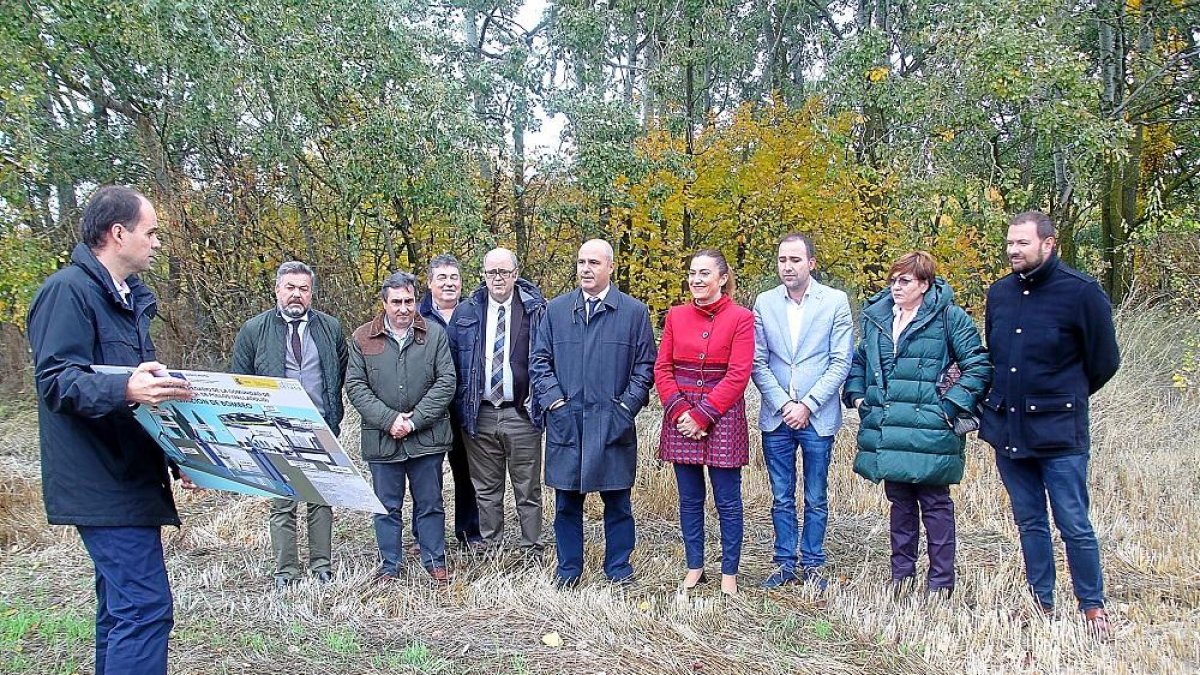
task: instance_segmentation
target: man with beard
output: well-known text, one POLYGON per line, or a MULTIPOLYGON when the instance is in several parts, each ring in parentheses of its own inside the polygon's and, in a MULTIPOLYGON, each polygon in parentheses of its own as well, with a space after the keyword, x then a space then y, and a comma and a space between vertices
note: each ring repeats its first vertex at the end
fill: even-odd
MULTIPOLYGON (((299 381, 333 433, 338 436, 343 415, 342 390, 348 355, 346 342, 338 320, 311 307, 316 283, 314 270, 302 262, 290 261, 280 266, 276 275, 276 306, 247 321, 236 336, 230 369, 232 373, 294 379, 299 381)), ((280 590, 298 580, 301 572, 296 539, 297 500, 288 498, 276 498, 271 501, 270 536, 276 563, 273 584, 280 590)), ((326 583, 332 579, 331 559, 332 511, 330 506, 308 503, 307 508, 307 526, 309 550, 309 569, 319 582, 326 583)))
POLYGON ((1064 543, 1073 589, 1089 630, 1102 637, 1110 632, 1105 610, 1099 546, 1090 521, 1087 476, 1090 447, 1088 401, 1118 371, 1120 359, 1109 299, 1096 280, 1064 264, 1056 253, 1056 229, 1047 215, 1033 210, 1011 218, 1005 245, 1013 272, 990 286, 986 308, 986 337, 995 371, 991 388, 982 404, 980 437, 994 447, 999 473, 1008 493, 1019 533, 1029 586, 1047 615, 1054 607, 1055 563, 1047 510, 1047 499, 1064 543))
POLYGON ((822 589, 827 583, 819 571, 826 561, 824 544, 828 515, 827 486, 834 436, 843 423, 839 391, 850 370, 854 332, 847 294, 819 283, 810 275, 817 264, 812 240, 802 233, 784 235, 778 246, 777 271, 782 284, 757 296, 754 306, 756 348, 752 378, 762 397, 759 424, 763 437, 763 452, 773 496, 772 518, 775 535, 774 562, 778 568, 761 584, 767 589, 807 581, 822 589), (802 461, 803 529, 799 528, 795 498, 798 453, 802 461))
POLYGON ((529 360, 530 384, 538 405, 546 412, 545 482, 556 491, 554 524, 558 562, 555 583, 561 588, 575 587, 582 577, 584 560, 584 504, 587 493, 598 492, 604 504, 604 573, 610 582, 624 586, 633 582, 634 570, 629 560, 635 544, 635 526, 630 498, 637 467, 636 415, 647 402, 653 379, 656 346, 646 305, 613 287, 610 282, 614 267, 613 250, 609 243, 599 239, 586 242, 579 250, 576 263, 579 288, 550 300, 537 329, 529 360))
POLYGON ((94 673, 167 673, 168 640, 173 625, 173 601, 163 554, 161 526, 180 524, 172 494, 166 456, 133 417, 131 406, 192 398, 188 382, 169 376, 157 361, 149 327, 158 307, 155 296, 137 275, 150 269, 159 246, 157 212, 144 196, 125 186, 105 186, 96 191, 84 209, 80 227, 81 241, 71 253, 71 264, 50 276, 34 296, 27 320, 37 390, 43 497, 49 524, 75 526, 94 564, 96 601, 94 673), (131 375, 94 373, 92 365, 137 366, 131 375))

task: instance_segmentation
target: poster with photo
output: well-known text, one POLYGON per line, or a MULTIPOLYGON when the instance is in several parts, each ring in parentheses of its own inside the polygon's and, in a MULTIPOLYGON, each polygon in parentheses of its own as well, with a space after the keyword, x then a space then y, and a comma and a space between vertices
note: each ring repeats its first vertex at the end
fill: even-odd
MULTIPOLYGON (((267 497, 288 497, 302 501, 376 513, 386 512, 369 485, 361 476, 297 380, 201 371, 169 370, 169 376, 185 379, 192 384, 193 400, 185 402, 173 401, 154 406, 141 404, 134 409, 137 420, 181 469, 200 487, 267 497)), ((98 373, 132 373, 133 367, 93 366, 98 373)))

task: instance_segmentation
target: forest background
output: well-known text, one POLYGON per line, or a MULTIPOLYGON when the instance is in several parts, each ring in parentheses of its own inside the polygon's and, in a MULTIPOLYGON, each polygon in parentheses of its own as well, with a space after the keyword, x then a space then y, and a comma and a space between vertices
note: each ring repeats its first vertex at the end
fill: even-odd
POLYGON ((1002 244, 1006 215, 1034 207, 1048 211, 1060 226, 1062 256, 1099 278, 1114 301, 1200 299, 1200 39, 1200 6, 1192 0, 797 0, 549 1, 529 19, 521 1, 260 0, 0 0, 0 321, 8 376, 28 367, 23 315, 38 283, 69 258, 82 205, 95 185, 117 182, 138 186, 154 200, 165 223, 167 262, 149 274, 166 325, 158 339, 164 358, 183 367, 222 364, 241 321, 269 305, 274 269, 284 259, 304 259, 318 270, 322 306, 353 326, 374 311, 374 289, 389 270, 422 270, 433 255, 449 251, 465 262, 467 291, 475 287, 481 254, 495 244, 515 249, 529 277, 552 296, 573 285, 573 252, 586 237, 606 237, 616 246, 618 284, 660 314, 681 298, 688 253, 703 245, 722 248, 738 274, 742 301, 773 283, 776 237, 794 229, 813 234, 823 279, 861 299, 881 286, 890 259, 912 247, 932 251, 964 304, 978 310, 987 284, 1005 271, 1002 244), (549 115, 566 122, 551 152, 528 152, 527 141, 549 115))

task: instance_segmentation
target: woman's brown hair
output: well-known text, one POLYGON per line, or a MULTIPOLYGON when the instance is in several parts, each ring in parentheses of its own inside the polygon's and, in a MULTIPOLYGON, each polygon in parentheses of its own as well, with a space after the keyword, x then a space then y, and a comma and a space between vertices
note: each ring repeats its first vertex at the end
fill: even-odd
POLYGON ((718 250, 714 248, 707 248, 696 251, 691 257, 692 260, 699 257, 709 257, 715 261, 719 274, 727 275, 727 280, 722 287, 722 292, 726 295, 732 298, 734 294, 736 286, 735 281, 735 276, 722 253, 718 250))

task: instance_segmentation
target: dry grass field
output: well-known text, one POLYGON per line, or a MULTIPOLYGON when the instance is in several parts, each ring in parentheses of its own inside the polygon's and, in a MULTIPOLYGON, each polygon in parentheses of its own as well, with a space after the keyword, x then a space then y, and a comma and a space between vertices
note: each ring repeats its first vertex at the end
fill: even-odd
MULTIPOLYGON (((830 574, 838 580, 823 597, 806 587, 764 592, 756 586, 771 570, 770 492, 760 457, 746 470, 746 528, 741 598, 726 602, 712 583, 687 596, 678 589, 682 567, 673 475, 653 459, 660 412, 650 408, 640 419, 644 456, 634 497, 638 526, 637 583, 625 591, 608 586, 599 571, 599 504, 589 502, 589 573, 578 590, 559 592, 551 584, 553 556, 536 569, 505 558, 484 563, 456 553, 450 558, 456 581, 447 588, 430 588, 419 567, 395 585, 371 586, 375 549, 367 515, 340 510, 335 525, 336 582, 324 587, 306 583, 279 595, 272 590, 264 500, 208 492, 178 495, 185 526, 164 534, 177 606, 171 661, 177 673, 703 673, 1200 672, 1200 498, 1200 394, 1171 387, 1171 375, 1200 329, 1191 322, 1155 313, 1121 317, 1120 330, 1126 360, 1120 373, 1093 402, 1092 516, 1099 533, 1115 636, 1102 644, 1088 637, 1076 612, 1059 546, 1059 613, 1049 620, 1039 617, 1026 593, 1016 532, 989 450, 972 438, 966 480, 953 491, 958 508, 958 588, 951 600, 927 600, 918 593, 894 600, 888 590, 888 540, 883 489, 852 475, 854 416, 838 439, 831 477, 830 574)), ((40 504, 35 416, 26 405, 8 409, 0 429, 0 673, 90 672, 93 598, 89 560, 72 529, 46 526, 40 504)), ((716 520, 710 511, 709 569, 717 571, 716 520)), ((357 448, 356 419, 348 419, 345 443, 357 448)))

